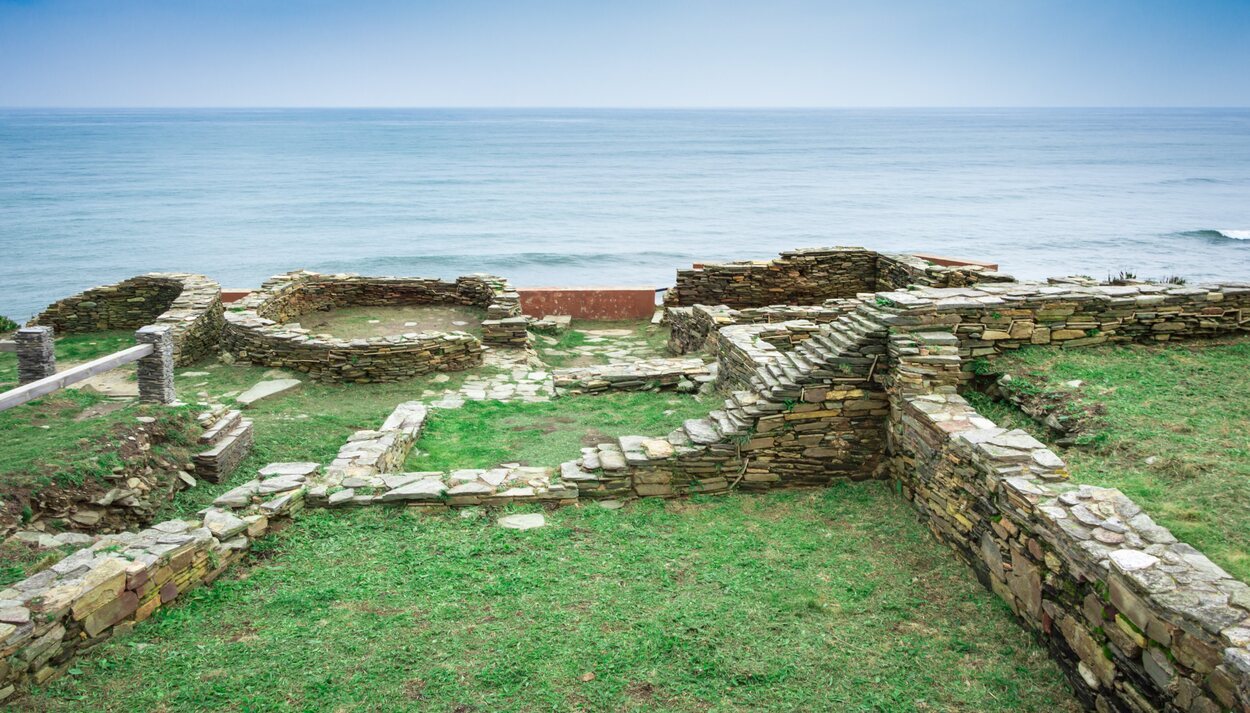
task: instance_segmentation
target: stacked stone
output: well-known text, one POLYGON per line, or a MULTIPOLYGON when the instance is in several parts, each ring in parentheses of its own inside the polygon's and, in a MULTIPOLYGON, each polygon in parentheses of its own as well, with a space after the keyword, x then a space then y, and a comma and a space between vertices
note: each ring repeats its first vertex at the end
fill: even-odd
POLYGON ((210 508, 200 520, 170 520, 136 533, 126 532, 100 537, 93 545, 72 554, 43 571, 0 591, 0 657, 0 701, 33 684, 43 684, 69 669, 75 656, 117 634, 125 633, 157 610, 191 589, 215 579, 270 528, 270 517, 259 513, 245 513, 239 516, 210 508))
POLYGON ((239 410, 223 410, 202 421, 206 428, 199 438, 198 443, 209 448, 193 456, 194 471, 196 476, 213 483, 223 482, 251 452, 253 445, 253 422, 244 418, 239 410))
POLYGON ((671 328, 668 347, 675 355, 705 350, 717 352, 716 340, 720 329, 730 325, 773 323, 795 320, 806 320, 813 323, 822 324, 833 322, 857 305, 856 299, 829 299, 819 305, 772 305, 764 307, 736 309, 723 305, 696 305, 692 307, 667 308, 667 315, 671 328))
POLYGON ((171 329, 175 364, 186 365, 216 352, 219 347, 223 325, 223 310, 219 284, 205 276, 186 273, 151 273, 132 278, 113 285, 94 288, 52 304, 31 321, 29 326, 44 325, 53 327, 61 333, 135 329, 145 325, 165 325, 171 329))
POLYGON ((213 505, 223 510, 240 510, 257 512, 270 517, 280 515, 290 517, 304 508, 308 481, 315 477, 320 468, 319 464, 310 462, 282 462, 270 464, 259 470, 256 478, 221 494, 214 500, 213 505))
POLYGON ((55 360, 53 330, 48 327, 26 327, 17 330, 14 336, 18 358, 18 383, 25 384, 55 375, 57 369, 55 360))
POLYGON ((556 369, 552 372, 557 395, 573 395, 614 391, 661 390, 683 387, 692 392, 699 384, 711 381, 712 377, 706 364, 700 358, 655 358, 586 367, 556 369))
POLYGON ((798 343, 808 338, 819 329, 817 325, 805 319, 768 324, 747 324, 724 327, 718 330, 715 341, 718 364, 718 376, 720 384, 731 390, 740 390, 748 387, 751 379, 761 365, 781 358, 779 353, 792 351, 798 343))
POLYGON ((875 289, 876 253, 856 246, 806 249, 785 252, 773 260, 707 264, 697 268, 677 271, 676 287, 666 293, 666 300, 671 306, 714 305, 722 304, 738 308, 782 304, 816 304, 831 298, 848 297, 875 289))
POLYGON ((891 340, 891 356, 898 366, 891 376, 890 471, 937 537, 953 548, 1037 635, 1070 678, 1079 699, 1089 710, 1126 711, 1169 710, 1200 712, 1250 708, 1250 586, 1235 579, 1191 547, 1180 542, 1117 490, 1069 484, 1065 463, 1024 431, 1006 431, 976 413, 954 390, 962 378, 957 337, 926 335, 891 340))
POLYGON ((518 316, 499 319, 488 319, 483 321, 481 325, 483 343, 500 347, 524 349, 528 344, 528 321, 525 317, 518 316))
POLYGON ((311 311, 353 305, 458 304, 486 308, 488 319, 481 323, 486 343, 524 347, 526 342, 525 319, 520 316, 519 298, 504 279, 481 275, 463 276, 453 283, 434 279, 326 275, 305 271, 296 271, 268 279, 259 290, 235 304, 225 316, 224 347, 236 357, 257 364, 298 370, 320 381, 358 383, 396 381, 431 372, 461 370, 482 364, 482 341, 464 332, 422 332, 349 340, 312 332, 290 321, 311 311))
POLYGON ((172 329, 166 325, 149 325, 136 330, 135 335, 136 341, 141 345, 149 345, 153 348, 150 353, 138 360, 136 369, 139 397, 140 401, 148 403, 171 404, 176 403, 176 394, 174 386, 174 366, 172 329))
POLYGON ((978 265, 967 264, 957 265, 938 265, 913 255, 888 253, 879 253, 876 267, 877 291, 904 289, 912 286, 935 287, 963 287, 981 283, 1015 282, 1015 277, 978 265))
POLYGON ((1191 286, 1181 286, 1147 283, 1123 286, 1064 284, 1017 283, 980 285, 974 288, 927 288, 879 293, 874 297, 883 310, 894 313, 916 325, 952 329, 960 339, 960 355, 966 359, 989 356, 1028 344, 1056 344, 1069 348, 1121 342, 1153 342, 1184 338, 1202 338, 1247 331, 1246 309, 1250 306, 1250 283, 1228 283, 1191 286))

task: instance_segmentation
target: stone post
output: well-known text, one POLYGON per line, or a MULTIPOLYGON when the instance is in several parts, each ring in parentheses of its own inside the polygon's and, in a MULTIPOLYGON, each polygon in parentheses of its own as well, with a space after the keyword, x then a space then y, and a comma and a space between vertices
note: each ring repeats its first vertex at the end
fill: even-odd
POLYGON ((27 384, 54 375, 56 371, 53 328, 45 326, 20 328, 16 333, 15 340, 17 346, 18 374, 20 384, 27 384))
POLYGON ((138 361, 137 368, 140 402, 170 404, 176 401, 173 379, 173 370, 174 364, 172 334, 170 327, 165 325, 149 325, 140 328, 135 333, 136 341, 140 344, 151 344, 154 348, 153 352, 138 361))

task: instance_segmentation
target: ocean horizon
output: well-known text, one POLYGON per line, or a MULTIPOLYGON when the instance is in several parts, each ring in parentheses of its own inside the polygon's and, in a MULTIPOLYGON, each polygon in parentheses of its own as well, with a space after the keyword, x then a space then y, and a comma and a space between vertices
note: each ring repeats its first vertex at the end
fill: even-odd
POLYGON ((229 287, 247 287, 288 269, 445 277, 480 271, 501 274, 520 286, 670 285, 676 269, 694 262, 767 258, 791 248, 849 244, 886 251, 937 253, 993 262, 1022 279, 1083 273, 1097 277, 1126 270, 1148 279, 1180 275, 1191 281, 1250 280, 1250 109, 4 109, 0 111, 0 313, 24 322, 51 300, 151 270, 201 272, 229 287))

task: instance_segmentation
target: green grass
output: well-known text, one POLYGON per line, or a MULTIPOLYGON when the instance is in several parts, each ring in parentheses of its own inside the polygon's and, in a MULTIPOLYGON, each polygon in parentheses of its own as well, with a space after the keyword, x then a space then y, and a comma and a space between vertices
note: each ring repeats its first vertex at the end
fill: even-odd
POLYGON ((501 530, 488 519, 380 508, 306 513, 296 525, 269 541, 256 564, 194 593, 128 634, 100 645, 74 664, 71 673, 20 701, 25 710, 479 711, 1077 711, 1057 669, 995 597, 981 589, 956 559, 929 538, 905 504, 877 482, 803 492, 635 503, 615 512, 591 506, 548 512, 549 527, 525 532, 501 530))
MULTIPOLYGON (((171 410, 132 404, 96 415, 87 409, 99 408, 108 402, 107 397, 91 391, 66 389, 0 413, 0 432, 6 435, 0 442, 0 485, 7 493, 16 488, 38 488, 52 484, 65 486, 80 484, 89 478, 99 478, 120 463, 112 436, 121 426, 133 426, 138 415, 173 417, 171 410)), ((55 343, 59 365, 85 361, 134 345, 133 335, 127 331, 67 335, 55 343)), ((16 357, 10 353, 2 353, 0 361, 0 390, 16 386, 16 357)))
POLYGON ((415 471, 445 471, 462 468, 488 468, 509 462, 552 467, 580 456, 579 447, 606 442, 623 435, 665 436, 687 419, 706 416, 715 406, 710 401, 671 393, 630 392, 591 396, 566 397, 540 403, 510 403, 471 401, 459 409, 433 411, 425 432, 408 458, 405 469, 415 471))
POLYGON ((0 542, 0 587, 4 587, 33 575, 49 567, 66 556, 81 548, 81 546, 68 545, 47 549, 41 549, 34 545, 13 539, 0 542))
MULTIPOLYGON (((125 331, 106 331, 80 334, 70 334, 56 340, 55 347, 58 368, 62 369, 68 365, 97 358, 134 345, 133 333, 125 331)), ((0 352, 0 391, 14 388, 18 383, 16 354, 8 352, 0 352)))
POLYGON ((648 321, 629 320, 623 321, 606 321, 574 320, 569 329, 554 337, 557 341, 553 344, 549 343, 542 338, 536 340, 535 345, 543 361, 555 368, 571 366, 575 362, 609 363, 613 360, 601 354, 590 356, 575 354, 577 348, 591 344, 606 345, 619 337, 606 337, 607 342, 586 342, 591 337, 585 332, 598 330, 619 329, 630 330, 632 337, 642 340, 656 356, 666 356, 669 329, 665 326, 653 325, 648 321), (575 352, 566 354, 560 352, 575 352))
MULTIPOLYGON (((190 513, 206 506, 219 494, 253 478, 257 470, 273 461, 311 461, 328 464, 350 435, 357 430, 378 428, 399 402, 420 400, 425 389, 456 389, 468 374, 483 374, 483 369, 471 371, 451 373, 449 382, 435 384, 429 376, 394 383, 358 384, 322 384, 295 373, 304 383, 294 391, 259 402, 244 410, 244 415, 254 422, 254 450, 225 483, 213 484, 202 481, 197 487, 179 492, 161 515, 170 517, 190 513)), ((181 399, 195 399, 200 391, 214 396, 241 391, 268 377, 272 370, 262 367, 205 363, 176 371, 175 384, 181 399), (187 376, 188 372, 206 372, 209 376, 187 376)), ((231 404, 233 399, 224 399, 222 403, 231 404)))
MULTIPOLYGON (((1069 464, 1074 481, 1121 489, 1182 540, 1192 544, 1242 580, 1250 580, 1250 338, 1210 343, 1192 342, 1167 346, 1136 346, 1074 350, 1032 347, 994 362, 995 369, 1026 379, 1036 388, 1060 389, 1063 382, 1079 379, 1086 383, 1073 396, 1079 406, 1099 402, 1106 410, 1100 417, 1103 429, 1092 446, 1059 451, 1069 464)), ((982 396, 973 403, 1001 424, 1025 428, 1045 442, 1047 431, 1012 407, 1000 403, 988 404, 982 396)))

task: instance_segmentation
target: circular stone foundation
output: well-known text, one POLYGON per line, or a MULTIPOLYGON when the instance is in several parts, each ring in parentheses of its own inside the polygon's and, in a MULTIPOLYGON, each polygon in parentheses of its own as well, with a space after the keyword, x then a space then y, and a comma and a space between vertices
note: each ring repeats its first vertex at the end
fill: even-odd
POLYGON ((482 363, 483 342, 507 345, 517 343, 516 326, 520 328, 520 346, 525 342, 525 319, 520 316, 519 299, 504 279, 486 275, 468 275, 449 281, 422 278, 327 275, 299 270, 269 279, 261 288, 226 309, 225 350, 241 361, 302 372, 324 382, 382 382, 399 380, 430 372, 463 370, 482 363), (485 310, 481 339, 463 330, 418 330, 348 338, 306 329, 299 320, 307 315, 355 307, 425 307, 476 308, 485 310))

